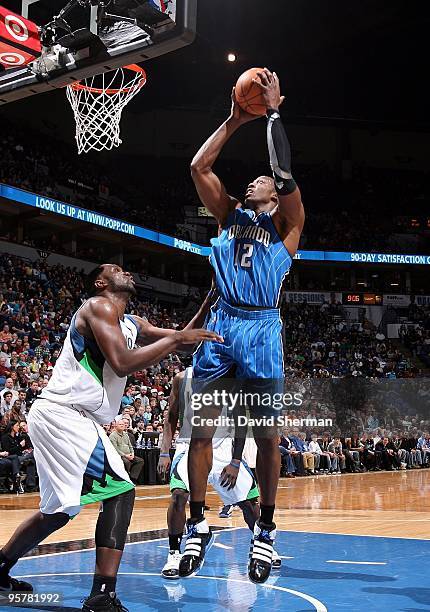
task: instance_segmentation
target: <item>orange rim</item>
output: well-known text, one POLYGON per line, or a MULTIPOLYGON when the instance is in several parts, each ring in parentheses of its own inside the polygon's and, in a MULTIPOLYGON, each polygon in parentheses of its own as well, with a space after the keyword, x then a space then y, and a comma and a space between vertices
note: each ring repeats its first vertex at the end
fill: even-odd
POLYGON ((123 67, 123 68, 140 74, 140 78, 138 82, 132 86, 123 88, 115 89, 106 89, 91 87, 84 84, 80 81, 77 81, 70 85, 75 91, 84 90, 93 93, 99 94, 104 93, 109 95, 113 95, 119 93, 126 93, 142 88, 146 83, 146 73, 144 69, 134 63, 123 67))

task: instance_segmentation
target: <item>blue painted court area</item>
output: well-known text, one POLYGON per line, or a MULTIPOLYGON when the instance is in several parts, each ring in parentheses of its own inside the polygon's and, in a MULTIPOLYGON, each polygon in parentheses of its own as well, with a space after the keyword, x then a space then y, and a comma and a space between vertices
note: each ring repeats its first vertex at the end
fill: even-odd
MULTIPOLYGON (((240 612, 263 610, 298 612, 310 611, 399 612, 416 612, 430 610, 430 542, 421 540, 289 532, 278 532, 277 550, 283 558, 282 570, 274 571, 266 586, 256 586, 247 580, 246 569, 249 540, 249 531, 241 528, 219 532, 200 575, 194 578, 168 582, 158 575, 167 555, 167 540, 154 540, 126 545, 118 587, 118 595, 130 611, 205 612, 228 610, 240 612)), ((63 604, 57 607, 40 606, 14 607, 15 610, 53 610, 68 612, 76 612, 81 609, 80 601, 89 591, 94 563, 94 550, 65 553, 25 559, 19 562, 15 574, 30 580, 38 592, 62 592, 63 604)))

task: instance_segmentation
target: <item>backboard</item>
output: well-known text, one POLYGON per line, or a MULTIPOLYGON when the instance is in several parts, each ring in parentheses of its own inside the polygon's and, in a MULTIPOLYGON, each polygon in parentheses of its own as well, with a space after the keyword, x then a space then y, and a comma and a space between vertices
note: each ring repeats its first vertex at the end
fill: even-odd
POLYGON ((40 28, 43 47, 42 55, 29 65, 0 71, 0 105, 8 102, 68 85, 75 81, 96 74, 100 74, 128 64, 140 63, 190 44, 195 39, 197 0, 69 0, 25 0, 15 1, 0 0, 2 6, 35 22, 40 28))

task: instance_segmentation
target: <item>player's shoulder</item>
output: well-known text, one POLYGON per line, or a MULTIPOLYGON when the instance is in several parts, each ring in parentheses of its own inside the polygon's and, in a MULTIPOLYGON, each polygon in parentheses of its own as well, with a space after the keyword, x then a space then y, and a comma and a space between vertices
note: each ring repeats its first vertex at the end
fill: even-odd
POLYGON ((85 317, 87 315, 105 318, 109 319, 113 317, 118 318, 118 310, 116 306, 112 301, 105 297, 101 296, 95 296, 88 299, 83 305, 79 311, 79 313, 85 317))

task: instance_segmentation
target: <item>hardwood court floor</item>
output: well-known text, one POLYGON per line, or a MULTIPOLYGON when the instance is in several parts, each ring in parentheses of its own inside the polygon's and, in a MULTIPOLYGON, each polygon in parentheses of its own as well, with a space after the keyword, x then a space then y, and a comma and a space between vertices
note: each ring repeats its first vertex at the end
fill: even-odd
MULTIPOLYGON (((275 520, 279 529, 302 532, 337 533, 356 535, 369 535, 410 538, 430 539, 430 470, 414 470, 414 471, 366 473, 362 474, 347 474, 340 476, 322 476, 280 480, 275 520)), ((129 533, 166 528, 166 511, 170 498, 168 486, 144 486, 137 489, 136 503, 129 533)), ((0 495, 0 544, 4 543, 17 525, 38 508, 39 494, 0 495)), ((63 529, 49 537, 46 542, 61 542, 84 539, 93 537, 98 511, 96 504, 83 509, 80 515, 63 529)), ((218 519, 218 513, 221 503, 217 494, 209 490, 206 503, 213 509, 207 513, 210 524, 230 526, 245 526, 240 512, 236 509, 230 519, 218 519)))

